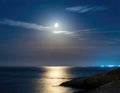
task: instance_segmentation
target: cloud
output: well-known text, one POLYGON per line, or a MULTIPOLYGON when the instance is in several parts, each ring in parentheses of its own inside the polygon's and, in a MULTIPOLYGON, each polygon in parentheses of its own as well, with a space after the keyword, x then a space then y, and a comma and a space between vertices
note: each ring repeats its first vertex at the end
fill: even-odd
MULTIPOLYGON (((0 19, 0 24, 3 24, 13 26, 21 27, 27 29, 31 29, 41 31, 50 31, 55 34, 62 34, 67 35, 70 37, 68 38, 75 39, 82 41, 85 41, 89 39, 93 40, 94 38, 99 39, 103 39, 106 41, 106 37, 108 38, 107 42, 108 41, 109 41, 110 38, 111 40, 111 35, 108 36, 110 37, 106 36, 109 35, 107 33, 109 33, 109 34, 113 33, 118 33, 119 35, 120 31, 120 30, 116 29, 112 30, 103 28, 97 28, 83 29, 76 31, 71 31, 59 30, 55 31, 54 28, 41 25, 36 24, 34 23, 30 23, 19 21, 12 20, 10 19, 0 19), (105 37, 103 38, 103 34, 104 32, 105 34, 104 35, 105 37)), ((118 37, 115 38, 119 39, 118 37)))
POLYGON ((62 34, 62 33, 70 35, 71 34, 73 34, 73 32, 67 31, 53 31, 53 33, 58 34, 62 34))
POLYGON ((2 24, 12 26, 19 27, 27 29, 31 29, 41 31, 48 31, 54 34, 62 34, 68 36, 70 36, 68 37, 72 39, 75 38, 79 39, 77 35, 76 37, 76 34, 72 31, 67 31, 59 29, 55 30, 55 28, 53 27, 49 27, 41 25, 35 24, 36 23, 31 23, 20 21, 18 21, 10 19, 0 19, 0 24, 2 24))
POLYGON ((30 29, 42 31, 50 31, 54 33, 55 34, 63 34, 67 35, 74 34, 74 33, 70 31, 66 31, 62 30, 53 31, 53 28, 52 27, 42 26, 44 25, 39 25, 34 23, 30 23, 19 21, 8 19, 0 19, 0 24, 8 25, 12 26, 21 27, 26 29, 30 29))
POLYGON ((100 11, 104 11, 108 9, 106 6, 100 6, 96 5, 92 6, 87 5, 85 6, 77 6, 69 7, 65 8, 65 10, 73 12, 82 13, 93 12, 100 11))
POLYGON ((21 21, 17 21, 9 19, 0 19, 0 24, 3 24, 13 26, 22 27, 28 29, 41 30, 50 30, 50 27, 48 27, 36 24, 32 23, 23 22, 21 21))
POLYGON ((104 34, 105 32, 105 34, 109 33, 107 34, 115 33, 119 33, 120 35, 120 29, 118 28, 114 28, 108 27, 110 28, 82 28, 78 30, 74 31, 77 33, 82 34, 80 33, 89 34, 98 34, 96 33, 100 34, 98 33, 104 34))

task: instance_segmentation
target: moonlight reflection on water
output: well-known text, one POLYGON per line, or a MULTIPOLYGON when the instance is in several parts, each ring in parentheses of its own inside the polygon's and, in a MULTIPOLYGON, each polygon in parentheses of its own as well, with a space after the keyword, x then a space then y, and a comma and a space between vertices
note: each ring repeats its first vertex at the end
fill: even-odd
POLYGON ((43 77, 44 77, 46 78, 40 79, 39 84, 44 84, 42 86, 42 90, 38 90, 41 92, 39 93, 71 93, 74 91, 72 89, 59 86, 60 84, 61 83, 68 80, 67 78, 69 78, 69 74, 67 74, 67 68, 65 67, 45 67, 44 70, 45 68, 45 73, 43 73, 43 77))

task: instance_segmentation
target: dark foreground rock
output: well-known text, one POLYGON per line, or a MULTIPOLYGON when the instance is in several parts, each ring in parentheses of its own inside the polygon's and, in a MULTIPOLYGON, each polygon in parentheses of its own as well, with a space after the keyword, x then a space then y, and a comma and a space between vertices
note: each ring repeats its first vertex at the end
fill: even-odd
POLYGON ((120 79, 120 68, 117 69, 104 74, 96 75, 91 77, 83 78, 76 78, 69 81, 65 82, 62 83, 61 86, 72 87, 85 89, 89 90, 97 88, 100 86, 110 82, 115 81, 120 79))
MULTIPOLYGON (((102 86, 100 86, 100 87, 90 91, 87 93, 120 93, 120 80, 116 81, 114 81, 106 84, 102 86)), ((80 92, 79 91, 79 93, 80 93, 80 92)))
POLYGON ((81 92, 82 91, 74 92, 75 93, 120 93, 120 80, 116 81, 114 81, 101 86, 95 89, 87 91, 81 92))
POLYGON ((73 92, 76 93, 88 93, 85 91, 76 91, 78 92, 73 92))

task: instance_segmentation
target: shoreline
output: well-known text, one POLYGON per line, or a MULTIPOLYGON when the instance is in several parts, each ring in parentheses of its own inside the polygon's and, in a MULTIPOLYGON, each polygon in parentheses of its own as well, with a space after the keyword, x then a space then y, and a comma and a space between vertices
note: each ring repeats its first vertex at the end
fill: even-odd
POLYGON ((117 69, 110 71, 106 73, 96 75, 88 77, 80 77, 74 78, 69 81, 64 82, 59 85, 61 86, 75 88, 79 89, 83 89, 85 91, 78 91, 73 93, 114 93, 114 92, 113 91, 105 92, 103 91, 107 91, 113 88, 115 92, 116 89, 118 91, 116 92, 115 93, 120 93, 120 89, 118 87, 120 87, 120 84, 116 83, 118 84, 115 83, 118 82, 120 83, 119 81, 120 79, 120 68, 117 68, 117 69), (116 87, 114 87, 115 85, 116 87), (95 92, 96 91, 98 92, 95 92))

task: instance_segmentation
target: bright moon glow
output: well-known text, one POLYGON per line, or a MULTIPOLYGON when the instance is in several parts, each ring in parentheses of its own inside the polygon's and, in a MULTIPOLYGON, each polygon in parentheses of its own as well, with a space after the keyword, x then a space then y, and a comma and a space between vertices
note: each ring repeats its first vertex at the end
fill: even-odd
POLYGON ((56 28, 52 28, 54 29, 53 33, 56 34, 72 34, 72 32, 61 30, 59 27, 59 23, 55 23, 54 26, 56 28))
POLYGON ((59 23, 55 23, 54 26, 56 28, 52 28, 54 29, 53 33, 56 34, 72 34, 72 32, 61 30, 61 28, 59 28, 59 23))
POLYGON ((59 24, 57 23, 55 23, 54 27, 57 28, 59 27, 59 24))

